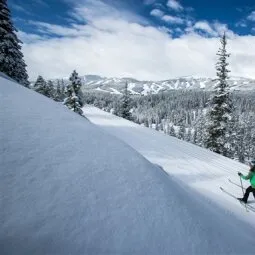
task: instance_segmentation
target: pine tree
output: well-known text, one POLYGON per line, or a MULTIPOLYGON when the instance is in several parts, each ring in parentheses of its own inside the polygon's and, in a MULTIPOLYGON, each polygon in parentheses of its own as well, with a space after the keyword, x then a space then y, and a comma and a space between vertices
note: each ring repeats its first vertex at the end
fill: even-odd
POLYGON ((170 128, 170 130, 169 135, 175 137, 176 137, 176 134, 173 124, 170 128))
POLYGON ((251 142, 252 146, 250 154, 250 158, 253 159, 255 158, 255 134, 254 125, 253 128, 253 132, 251 136, 251 142))
POLYGON ((57 85, 54 95, 54 100, 58 102, 61 102, 62 101, 62 97, 61 93, 62 93, 61 89, 61 85, 59 80, 57 81, 57 85))
POLYGON ((185 134, 186 132, 184 124, 183 126, 182 124, 179 128, 178 134, 177 138, 181 140, 184 140, 185 138, 185 134))
POLYGON ((159 125, 159 130, 164 132, 164 126, 162 122, 162 120, 159 125))
POLYGON ((193 133, 192 142, 192 143, 197 145, 198 143, 198 136, 197 129, 196 127, 193 133))
POLYGON ((231 158, 236 159, 243 163, 244 163, 245 159, 245 129, 244 125, 240 123, 237 117, 235 117, 231 122, 231 123, 233 126, 231 127, 232 133, 229 140, 230 146, 230 152, 228 156, 231 156, 231 158))
POLYGON ((128 85, 126 81, 125 86, 124 92, 121 102, 120 112, 119 116, 128 120, 132 120, 132 116, 130 112, 131 107, 130 104, 130 96, 128 90, 128 85))
POLYGON ((239 141, 238 132, 239 128, 237 124, 238 124, 238 120, 237 116, 232 116, 232 117, 228 123, 227 128, 228 137, 227 146, 228 147, 227 154, 226 156, 233 159, 237 158, 236 154, 237 148, 237 140, 239 145, 240 142, 242 141, 239 141))
POLYGON ((55 94, 55 90, 53 82, 50 80, 47 82, 46 89, 46 96, 50 98, 54 99, 55 94))
POLYGON ((149 122, 147 118, 145 118, 144 122, 144 126, 147 127, 149 127, 149 122))
POLYGON ((67 98, 65 98, 64 103, 68 108, 77 113, 81 115, 83 115, 82 107, 83 105, 81 98, 81 81, 79 77, 78 78, 78 73, 74 70, 69 80, 70 80, 70 84, 67 87, 67 98))
POLYGON ((34 85, 34 90, 39 93, 45 95, 47 94, 46 82, 43 77, 39 75, 34 85))
POLYGON ((196 129, 196 145, 199 145, 200 147, 204 147, 206 140, 207 135, 206 130, 205 117, 201 112, 199 119, 197 120, 196 129))
POLYGON ((252 154, 253 146, 254 148, 252 129, 254 127, 254 123, 251 118, 250 116, 246 121, 244 125, 245 131, 244 138, 243 136, 245 143, 245 147, 244 152, 243 152, 246 159, 249 160, 254 157, 250 154, 252 154))
POLYGON ((0 0, 0 72, 2 72, 26 87, 29 87, 28 77, 26 69, 26 65, 23 57, 24 57, 21 51, 21 42, 18 38, 15 32, 17 31, 12 22, 11 17, 10 11, 7 5, 7 0, 0 0))
POLYGON ((215 152, 226 156, 226 150, 225 146, 226 142, 226 129, 229 118, 229 114, 231 113, 231 107, 229 97, 229 87, 227 82, 229 70, 227 68, 229 64, 227 63, 227 59, 230 55, 227 52, 226 47, 227 41, 225 33, 221 39, 221 46, 217 54, 219 58, 216 66, 218 83, 216 84, 213 97, 210 100, 211 109, 209 113, 209 121, 207 129, 206 147, 215 152))
POLYGON ((61 101, 63 101, 65 99, 66 95, 66 89, 65 84, 63 78, 61 81, 61 101))

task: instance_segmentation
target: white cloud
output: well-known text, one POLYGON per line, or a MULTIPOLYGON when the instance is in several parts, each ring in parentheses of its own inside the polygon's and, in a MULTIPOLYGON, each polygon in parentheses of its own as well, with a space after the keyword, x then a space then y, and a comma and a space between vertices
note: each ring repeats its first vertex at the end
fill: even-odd
POLYGON ((71 27, 65 27, 58 25, 50 24, 42 22, 39 22, 29 21, 27 22, 37 27, 37 31, 45 34, 52 35, 64 36, 68 37, 83 36, 89 35, 87 29, 83 29, 86 27, 84 25, 80 25, 72 24, 71 27))
MULTIPOLYGON (((220 45, 218 37, 206 38, 195 33, 195 30, 183 35, 179 38, 171 38, 165 29, 160 29, 141 23, 141 17, 135 17, 132 23, 132 15, 126 12, 113 11, 109 6, 109 13, 104 7, 104 10, 94 9, 88 3, 85 7, 90 9, 84 11, 84 6, 76 9, 75 14, 79 13, 80 17, 88 22, 85 26, 79 26, 74 24, 67 28, 45 23, 33 23, 40 29, 45 31, 45 37, 40 37, 23 33, 22 37, 26 39, 23 46, 23 50, 28 67, 30 78, 34 79, 40 74, 47 78, 67 77, 75 68, 81 75, 88 74, 97 74, 105 76, 111 76, 124 77, 129 76, 144 80, 158 80, 187 75, 215 76, 216 53, 220 45), (50 33, 63 36, 59 38, 47 38, 50 33)), ((255 36, 241 36, 233 35, 229 41, 228 46, 231 55, 230 67, 233 75, 255 77, 254 69, 255 63, 255 36)), ((221 31, 225 25, 210 25, 214 31, 221 31)))
POLYGON ((233 31, 229 30, 228 26, 226 25, 228 24, 223 24, 218 22, 214 22, 213 25, 214 30, 216 31, 218 36, 223 36, 224 32, 227 36, 227 37, 231 38, 235 37, 235 35, 233 31))
POLYGON ((185 21, 182 18, 170 15, 164 15, 164 12, 158 9, 154 9, 150 12, 150 16, 151 15, 158 18, 163 21, 170 24, 184 24, 185 21))
POLYGON ((164 14, 164 12, 158 9, 153 9, 150 13, 150 15, 157 17, 162 17, 164 14))
POLYGON ((82 0, 78 1, 77 5, 74 5, 73 0, 67 0, 72 2, 74 6, 74 7, 73 11, 70 11, 69 14, 71 17, 79 21, 90 22, 94 23, 94 20, 100 19, 103 17, 108 17, 113 19, 120 20, 120 19, 125 20, 129 22, 136 22, 142 24, 148 24, 148 21, 144 18, 133 13, 127 10, 121 10, 121 11, 114 7, 101 0, 82 0))
POLYGON ((255 21, 255 11, 254 11, 246 18, 251 21, 255 21))
POLYGON ((173 32, 173 30, 165 26, 161 26, 157 29, 160 29, 158 30, 171 35, 173 32))
POLYGON ((199 31, 203 31, 206 35, 216 37, 221 36, 225 33, 228 37, 233 37, 236 35, 230 30, 229 30, 227 25, 218 22, 210 23, 206 21, 197 21, 193 26, 188 28, 186 31, 190 32, 199 31))
POLYGON ((198 21, 198 23, 197 21, 193 27, 193 29, 197 30, 201 30, 205 32, 209 35, 213 36, 217 36, 217 34, 212 28, 210 24, 206 21, 198 21))
POLYGON ((176 11, 180 11, 184 9, 183 8, 182 6, 178 1, 174 0, 168 0, 167 5, 170 9, 172 9, 176 11))
POLYGON ((46 36, 42 36, 35 34, 29 34, 22 31, 18 31, 17 33, 19 39, 20 38, 23 43, 27 43, 31 44, 39 41, 47 40, 50 38, 46 36))
POLYGON ((183 24, 184 22, 184 20, 182 18, 169 15, 164 15, 162 18, 162 20, 168 23, 177 24, 183 24))

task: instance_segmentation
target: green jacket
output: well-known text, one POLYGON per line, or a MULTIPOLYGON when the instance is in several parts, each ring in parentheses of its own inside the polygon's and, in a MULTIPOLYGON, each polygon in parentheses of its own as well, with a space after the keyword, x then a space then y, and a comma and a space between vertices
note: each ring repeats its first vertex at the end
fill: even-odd
POLYGON ((243 175, 240 177, 245 180, 250 180, 251 185, 254 189, 255 187, 255 172, 254 171, 250 171, 248 175, 247 176, 243 175))

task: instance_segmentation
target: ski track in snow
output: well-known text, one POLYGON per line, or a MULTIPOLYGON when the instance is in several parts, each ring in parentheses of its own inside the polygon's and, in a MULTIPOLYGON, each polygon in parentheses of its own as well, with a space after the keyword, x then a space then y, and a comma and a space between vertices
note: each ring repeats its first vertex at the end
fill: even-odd
MULTIPOLYGON (((83 109, 87 118, 92 122, 102 127, 104 130, 127 143, 151 162, 162 167, 163 170, 178 180, 200 192, 208 199, 219 205, 226 210, 233 212, 234 214, 255 227, 255 215, 252 213, 248 213, 242 208, 238 202, 222 193, 219 187, 222 186, 236 196, 242 197, 242 190, 229 182, 229 178, 238 183, 240 182, 237 172, 241 170, 245 175, 248 171, 249 167, 245 165, 194 145, 145 127, 136 124, 91 106, 87 106, 83 109)), ((249 186, 249 181, 243 182, 245 188, 249 186)), ((254 199, 251 193, 249 200, 254 199)))

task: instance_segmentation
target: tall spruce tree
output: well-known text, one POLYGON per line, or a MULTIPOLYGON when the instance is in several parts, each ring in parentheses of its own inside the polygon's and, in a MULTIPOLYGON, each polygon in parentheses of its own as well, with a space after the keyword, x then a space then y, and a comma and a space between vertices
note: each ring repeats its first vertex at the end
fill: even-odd
POLYGON ((50 80, 47 82, 46 89, 46 96, 50 98, 54 99, 55 94, 55 90, 53 82, 50 80))
POLYGON ((207 125, 207 134, 205 144, 207 148, 219 154, 226 155, 226 136, 227 124, 229 120, 229 116, 231 112, 231 104, 229 94, 229 86, 227 81, 229 72, 227 58, 231 55, 227 53, 226 47, 227 43, 226 35, 224 34, 221 39, 221 46, 217 54, 218 58, 218 61, 216 65, 217 75, 217 79, 218 81, 214 89, 214 93, 210 100, 210 106, 211 108, 209 112, 209 122, 207 125))
POLYGON ((58 102, 61 102, 62 101, 62 97, 61 92, 62 94, 61 89, 61 85, 59 80, 57 81, 57 85, 54 95, 54 100, 58 102))
POLYGON ((173 125, 171 125, 169 133, 170 136, 176 137, 176 133, 173 125))
POLYGON ((193 133, 192 140, 193 145, 194 144, 198 144, 198 137, 197 128, 195 128, 193 133))
POLYGON ((186 132, 184 124, 183 126, 182 124, 179 128, 177 138, 181 140, 184 140, 185 136, 185 132, 186 132))
POLYGON ((61 81, 61 101, 63 101, 65 99, 66 95, 66 89, 65 84, 63 78, 61 81))
POLYGON ((128 90, 128 83, 126 82, 125 84, 124 93, 121 100, 120 112, 119 116, 128 120, 132 120, 132 116, 130 112, 131 107, 130 104, 131 103, 130 100, 130 96, 128 90))
POLYGON ((17 31, 12 22, 11 17, 10 11, 7 5, 7 0, 0 0, 0 71, 4 73, 10 77, 26 87, 29 87, 28 77, 26 69, 26 65, 21 50, 21 42, 18 38, 15 32, 17 31))
POLYGON ((64 105, 65 105, 71 110, 81 115, 82 117, 83 113, 82 109, 83 104, 82 102, 81 86, 82 85, 81 82, 80 78, 78 77, 78 73, 74 70, 69 80, 70 80, 70 84, 67 86, 67 90, 66 92, 67 96, 64 101, 64 105))
POLYGON ((46 82, 43 77, 39 75, 34 85, 34 90, 39 93, 44 95, 48 94, 47 93, 46 89, 47 91, 46 84, 47 86, 46 82))

